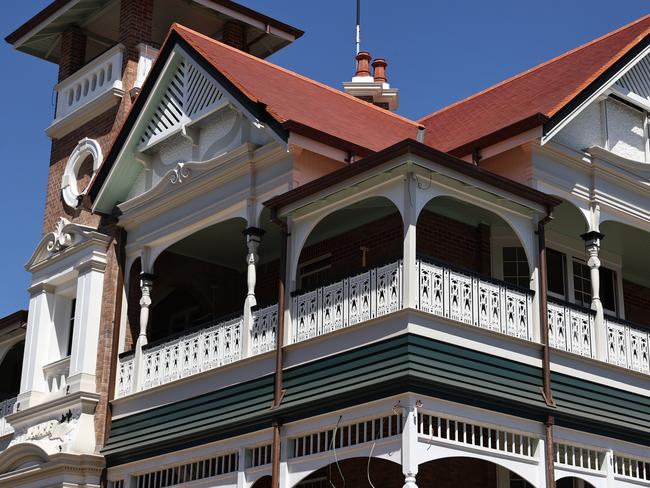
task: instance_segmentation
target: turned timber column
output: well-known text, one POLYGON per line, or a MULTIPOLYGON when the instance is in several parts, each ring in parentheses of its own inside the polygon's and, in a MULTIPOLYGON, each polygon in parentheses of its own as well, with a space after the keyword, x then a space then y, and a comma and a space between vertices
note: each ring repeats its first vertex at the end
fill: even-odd
POLYGON ((599 256, 600 244, 605 235, 597 231, 591 231, 581 235, 582 238, 585 242, 585 246, 587 257, 587 265, 590 270, 591 292, 591 308, 596 312, 595 325, 594 323, 595 346, 596 358, 601 360, 606 361, 607 344, 603 305, 600 297, 600 275, 599 270, 601 263, 599 256))
POLYGON ((416 481, 416 476, 418 472, 417 450, 418 436, 418 417, 417 413, 418 403, 411 403, 404 406, 402 410, 404 417, 404 421, 402 433, 401 459, 402 469, 405 479, 405 483, 402 488, 418 488, 416 481))
POLYGON ((141 389, 144 379, 145 367, 143 353, 143 347, 148 344, 147 329, 150 315, 151 299, 151 292, 153 287, 154 279, 153 274, 143 272, 140 275, 140 287, 141 291, 140 308, 139 334, 136 342, 134 360, 134 373, 133 392, 137 392, 141 389))
POLYGON ((254 324, 253 309, 257 304, 255 292, 256 282, 256 268, 259 261, 258 249, 265 231, 256 227, 249 227, 242 232, 246 235, 247 254, 246 258, 247 270, 247 293, 244 305, 244 330, 242 333, 242 356, 247 357, 250 353, 250 341, 252 329, 254 324))

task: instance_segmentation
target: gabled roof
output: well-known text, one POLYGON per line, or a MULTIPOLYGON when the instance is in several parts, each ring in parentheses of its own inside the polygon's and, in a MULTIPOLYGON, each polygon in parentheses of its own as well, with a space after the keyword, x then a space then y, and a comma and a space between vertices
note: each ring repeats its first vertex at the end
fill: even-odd
POLYGON ((265 105, 268 112, 274 119, 290 130, 301 132, 301 128, 320 133, 350 144, 353 150, 355 145, 360 152, 368 154, 409 137, 414 138, 419 124, 403 117, 346 94, 341 91, 240 51, 178 24, 174 24, 171 30, 177 33, 212 65, 242 91, 251 101, 265 105))
POLYGON ((296 132, 362 156, 369 155, 401 140, 415 137, 420 125, 417 123, 288 70, 224 44, 180 25, 173 24, 159 55, 140 93, 89 189, 89 197, 94 201, 134 126, 174 46, 178 44, 185 50, 223 85, 229 88, 233 95, 258 118, 284 137, 290 132, 296 132))
POLYGON ((635 47, 648 42, 650 33, 650 14, 623 27, 465 99, 444 108, 420 120, 426 128, 426 143, 441 150, 461 156, 526 130, 543 124, 562 113, 570 103, 611 74, 611 70, 635 47))

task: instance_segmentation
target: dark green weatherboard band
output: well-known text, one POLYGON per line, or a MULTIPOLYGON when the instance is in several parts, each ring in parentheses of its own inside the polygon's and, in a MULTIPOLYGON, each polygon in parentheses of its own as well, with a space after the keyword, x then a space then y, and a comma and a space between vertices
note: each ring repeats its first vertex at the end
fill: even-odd
MULTIPOLYGON (((400 336, 286 370, 284 376, 285 395, 281 408, 270 410, 273 393, 273 374, 264 377, 113 421, 110 438, 103 451, 109 467, 267 428, 277 418, 286 423, 406 392, 412 392, 458 402, 542 422, 549 411, 541 397, 542 369, 514 361, 411 334, 400 336)), ((568 376, 553 373, 553 390, 558 407, 552 411, 559 425, 614 437, 650 446, 650 398, 568 376)))

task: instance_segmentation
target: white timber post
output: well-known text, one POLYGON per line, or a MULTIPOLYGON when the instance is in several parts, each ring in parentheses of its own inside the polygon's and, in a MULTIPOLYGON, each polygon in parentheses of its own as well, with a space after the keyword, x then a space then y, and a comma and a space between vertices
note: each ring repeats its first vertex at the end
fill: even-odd
POLYGON ((403 423, 402 434, 401 457, 402 470, 405 477, 405 483, 402 488, 418 488, 416 482, 416 476, 418 472, 417 447, 418 441, 418 412, 417 414, 418 402, 410 402, 402 407, 403 423))
POLYGON ((54 338, 53 308, 54 298, 54 286, 40 283, 29 288, 30 297, 27 329, 26 333, 20 391, 17 401, 16 410, 22 410, 40 402, 39 399, 49 391, 43 372, 43 366, 49 362, 50 356, 50 343, 54 338))
POLYGON ((615 486, 615 477, 614 464, 615 460, 613 451, 611 449, 606 451, 604 461, 604 469, 606 473, 607 477, 607 482, 606 486, 611 487, 615 486))
POLYGON ((416 198, 416 181, 413 173, 409 171, 405 176, 404 187, 403 192, 404 202, 402 214, 404 229, 403 254, 403 304, 404 308, 417 308, 419 300, 418 283, 417 240, 416 236, 417 232, 417 214, 415 198, 416 198))
POLYGON ((532 337, 534 342, 542 343, 540 317, 540 301, 541 297, 540 288, 540 270, 539 243, 537 237, 539 219, 534 219, 530 222, 532 223, 531 232, 534 237, 534 250, 530 258, 531 265, 530 270, 530 288, 534 293, 532 301, 531 320, 529 327, 532 327, 532 337))
POLYGON ((140 283, 141 297, 140 302, 139 333, 136 341, 134 357, 134 370, 133 393, 142 389, 145 371, 143 348, 148 343, 147 330, 152 302, 151 297, 154 281, 154 276, 151 272, 152 268, 149 262, 149 249, 145 248, 142 252, 141 261, 142 267, 142 271, 140 275, 140 283))
POLYGON ((242 357, 248 357, 250 354, 250 339, 254 324, 254 318, 253 309, 257 306, 257 302, 255 293, 256 281, 256 268, 259 261, 258 249, 265 231, 256 227, 249 227, 243 231, 246 237, 247 253, 246 259, 247 271, 247 294, 245 299, 243 317, 244 330, 242 332, 242 357))
POLYGON ((237 487, 238 488, 246 488, 247 485, 246 480, 246 472, 245 474, 246 466, 246 448, 242 447, 239 449, 238 460, 237 487))
POLYGON ((76 298, 75 323, 74 322, 69 373, 69 377, 67 381, 69 392, 83 391, 96 392, 95 382, 97 351, 101 321, 101 314, 103 293, 104 275, 106 264, 105 259, 85 261, 76 268, 78 272, 76 298))
POLYGON ((590 270, 591 292, 591 307, 596 313, 594 326, 595 352, 595 357, 600 360, 607 361, 607 341, 603 307, 600 295, 600 268, 601 262, 599 257, 600 243, 605 236, 597 231, 593 230, 581 235, 585 243, 585 248, 587 256, 587 265, 590 270))
POLYGON ((279 488, 291 488, 290 481, 288 461, 289 457, 289 440, 284 434, 281 438, 280 458, 279 481, 279 488))

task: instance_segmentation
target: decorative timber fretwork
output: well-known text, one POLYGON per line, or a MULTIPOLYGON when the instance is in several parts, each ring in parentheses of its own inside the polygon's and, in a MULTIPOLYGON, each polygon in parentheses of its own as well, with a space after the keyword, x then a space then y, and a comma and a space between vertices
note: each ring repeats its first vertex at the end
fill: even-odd
POLYGON ((74 249, 80 249, 86 245, 98 245, 100 249, 105 250, 110 239, 107 235, 99 233, 93 228, 88 226, 72 223, 61 216, 53 231, 44 235, 25 267, 30 271, 34 271, 52 261, 62 255, 67 254, 74 249))
POLYGON ((225 93, 218 84, 206 74, 203 70, 187 59, 182 59, 178 65, 169 82, 167 87, 154 111, 151 119, 144 130, 140 142, 140 148, 145 148, 154 144, 188 123, 199 118, 222 102, 225 93))

